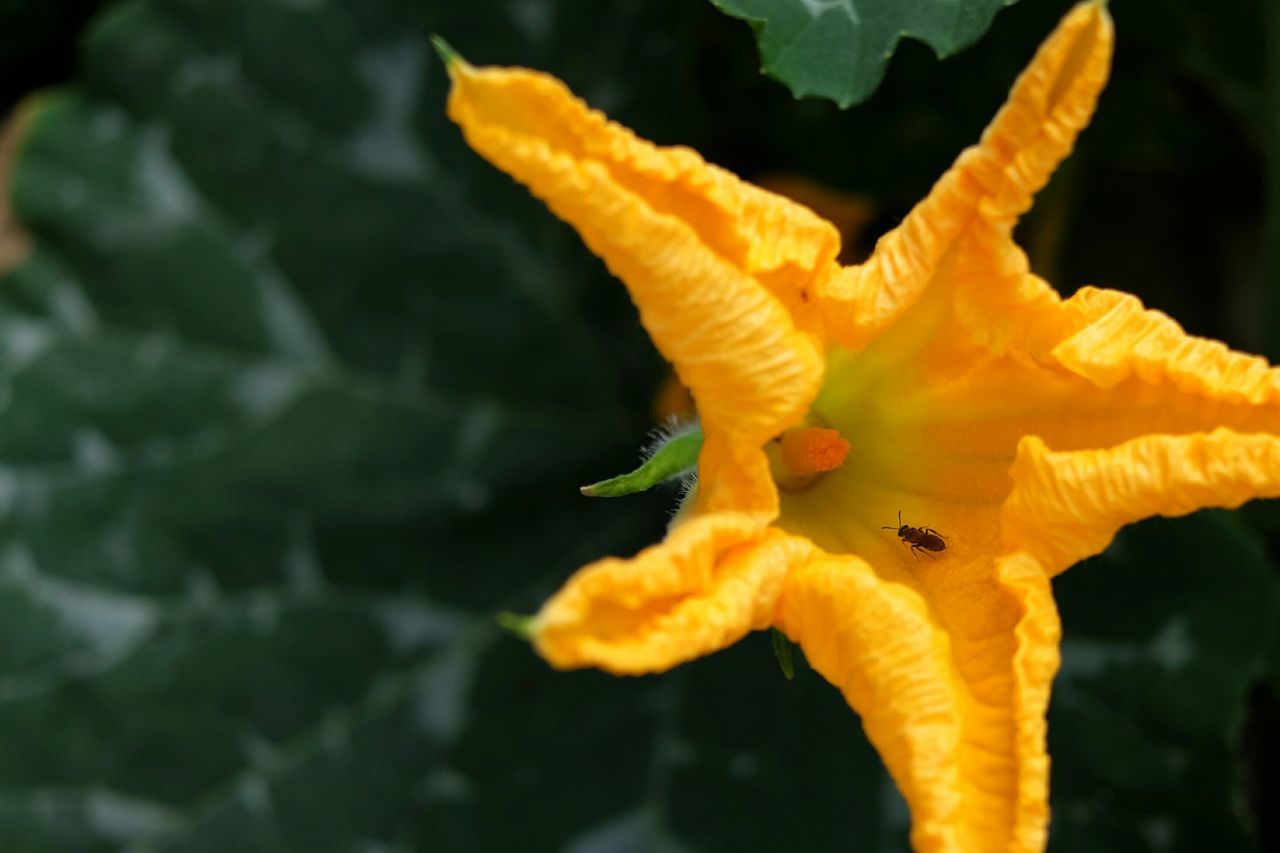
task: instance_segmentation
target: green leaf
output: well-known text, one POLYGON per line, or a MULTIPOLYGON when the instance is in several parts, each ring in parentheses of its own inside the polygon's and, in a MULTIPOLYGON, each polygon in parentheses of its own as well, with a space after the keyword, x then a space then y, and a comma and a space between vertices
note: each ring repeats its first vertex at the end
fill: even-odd
POLYGON ((1064 624, 1063 664, 1055 685, 1049 722, 1053 811, 1051 851, 1205 850, 1214 847, 1243 850, 1250 848, 1250 828, 1240 820, 1242 724, 1251 689, 1267 674, 1268 654, 1280 629, 1280 590, 1259 541, 1226 512, 1203 512, 1182 520, 1156 519, 1124 531, 1106 554, 1073 568, 1055 582, 1064 624))
POLYGON ((763 72, 785 84, 796 97, 816 96, 830 99, 844 109, 867 98, 875 91, 901 38, 907 37, 923 41, 942 59, 972 44, 987 30, 997 11, 1015 0, 924 0, 910 4, 894 0, 843 0, 839 2, 813 2, 809 0, 710 0, 722 12, 749 22, 757 37, 763 72))
POLYGON ((587 497, 619 497, 643 492, 665 482, 684 476, 695 469, 703 441, 703 435, 699 425, 679 428, 675 432, 661 435, 650 450, 646 452, 646 457, 640 466, 631 472, 589 485, 581 487, 580 492, 587 497))

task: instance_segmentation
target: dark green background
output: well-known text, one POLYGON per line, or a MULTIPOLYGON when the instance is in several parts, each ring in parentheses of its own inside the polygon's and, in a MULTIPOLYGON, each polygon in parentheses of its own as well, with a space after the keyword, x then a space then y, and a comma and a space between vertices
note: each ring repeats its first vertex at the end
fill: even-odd
MULTIPOLYGON (((871 197, 879 214, 864 243, 897 220, 981 129, 1067 3, 1021 0, 971 50, 940 64, 924 46, 906 42, 871 101, 845 113, 761 77, 749 27, 691 0, 157 0, 111 3, 10 0, 0 5, 0 97, 7 105, 45 83, 11 188, 11 203, 37 241, 32 257, 0 282, 0 850, 513 850, 897 851, 905 848, 907 812, 837 692, 801 664, 794 682, 783 681, 764 635, 659 678, 616 679, 592 672, 556 674, 492 623, 496 610, 530 611, 579 564, 607 553, 629 553, 661 535, 671 494, 590 502, 575 488, 632 465, 662 369, 621 289, 563 225, 465 147, 443 113, 445 78, 426 41, 436 31, 472 61, 543 67, 651 140, 690 144, 744 176, 790 170, 871 197)), ((1051 715, 1055 851, 1195 851, 1279 848, 1277 506, 1260 502, 1243 511, 1142 524, 1056 583, 1067 637, 1051 715)), ((1267 176, 1278 172, 1264 3, 1113 2, 1120 39, 1114 76, 1093 126, 1020 231, 1036 268, 1066 292, 1086 282, 1134 291, 1193 330, 1256 352, 1280 348, 1267 176)))

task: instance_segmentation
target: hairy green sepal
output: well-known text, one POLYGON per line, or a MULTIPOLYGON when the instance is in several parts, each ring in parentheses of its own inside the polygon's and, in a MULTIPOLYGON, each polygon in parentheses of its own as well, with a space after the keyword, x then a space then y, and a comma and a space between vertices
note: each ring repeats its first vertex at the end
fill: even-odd
POLYGON ((695 469, 703 440, 703 435, 698 425, 661 438, 640 466, 631 472, 598 482, 581 488, 581 494, 591 497, 616 497, 639 493, 665 482, 680 478, 695 469))

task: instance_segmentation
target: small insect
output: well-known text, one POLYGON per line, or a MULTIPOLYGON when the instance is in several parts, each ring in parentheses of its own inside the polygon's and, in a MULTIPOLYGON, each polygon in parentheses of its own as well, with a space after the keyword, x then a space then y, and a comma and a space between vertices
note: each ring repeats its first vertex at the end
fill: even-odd
POLYGON ((940 552, 946 549, 945 537, 930 527, 918 528, 901 523, 901 510, 898 511, 898 527, 884 526, 880 529, 895 530, 904 546, 909 544, 913 555, 918 560, 917 552, 922 551, 933 559, 933 554, 928 552, 940 552))

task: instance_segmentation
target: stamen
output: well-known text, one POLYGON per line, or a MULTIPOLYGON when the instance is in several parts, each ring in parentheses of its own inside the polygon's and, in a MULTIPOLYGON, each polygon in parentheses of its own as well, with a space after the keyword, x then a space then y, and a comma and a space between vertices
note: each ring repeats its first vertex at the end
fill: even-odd
POLYGON ((851 445, 837 430, 823 427, 800 427, 788 431, 780 436, 780 454, 782 462, 791 474, 797 478, 805 479, 840 468, 849 454, 851 445))

